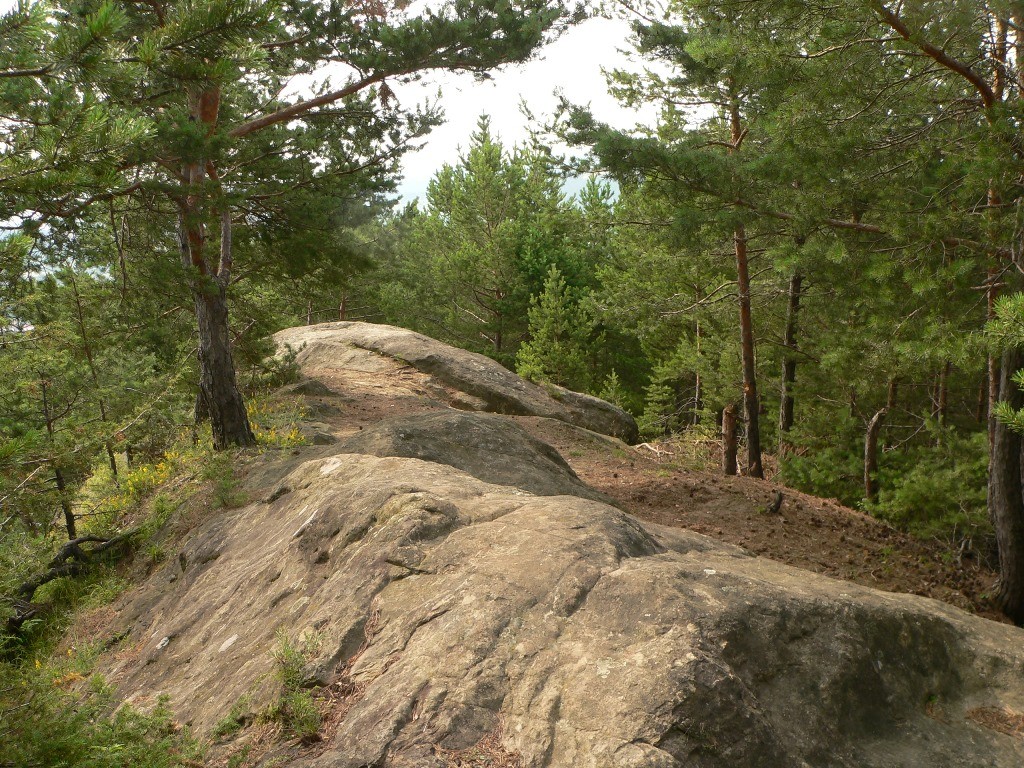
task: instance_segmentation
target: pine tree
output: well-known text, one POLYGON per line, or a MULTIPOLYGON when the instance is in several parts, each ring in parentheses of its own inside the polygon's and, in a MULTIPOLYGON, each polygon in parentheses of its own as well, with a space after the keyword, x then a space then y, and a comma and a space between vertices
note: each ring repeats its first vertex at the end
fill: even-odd
POLYGON ((483 116, 471 137, 468 149, 456 164, 444 166, 429 183, 426 209, 415 209, 395 225, 401 230, 397 245, 400 255, 395 278, 398 295, 396 314, 390 319, 511 364, 528 331, 528 314, 531 298, 542 291, 551 265, 556 265, 568 284, 577 288, 585 285, 593 269, 586 259, 586 238, 579 210, 566 201, 548 157, 527 148, 506 149, 491 130, 489 118, 483 116))
POLYGON ((5 177, 19 174, 19 163, 36 163, 37 188, 23 187, 17 206, 29 230, 54 219, 79 217, 95 203, 128 199, 141 200, 163 218, 162 258, 178 258, 180 281, 189 286, 197 319, 200 375, 197 413, 211 417, 215 447, 251 444, 253 437, 234 373, 226 296, 236 273, 236 226, 275 216, 276 200, 318 185, 345 183, 345 196, 374 200, 389 191, 395 160, 414 138, 424 134, 436 120, 434 113, 397 109, 388 80, 408 79, 429 68, 482 72, 503 62, 524 60, 549 35, 563 14, 563 7, 536 0, 501 5, 455 0, 413 14, 401 7, 218 0, 157 2, 122 6, 103 0, 54 4, 46 15, 52 28, 35 75, 6 79, 31 83, 31 98, 15 97, 15 116, 42 125, 61 124, 74 114, 87 126, 74 132, 20 130, 4 160, 5 177), (311 97, 284 99, 281 88, 296 74, 314 74, 330 62, 345 62, 349 72, 342 83, 320 83, 311 97), (103 163, 75 166, 93 147, 103 147, 103 163))
POLYGON ((519 374, 535 381, 546 381, 575 390, 586 391, 591 387, 593 366, 590 357, 595 322, 592 313, 579 297, 574 297, 557 266, 552 263, 542 292, 533 298, 528 312, 529 324, 529 339, 520 347, 516 357, 516 369, 519 374))

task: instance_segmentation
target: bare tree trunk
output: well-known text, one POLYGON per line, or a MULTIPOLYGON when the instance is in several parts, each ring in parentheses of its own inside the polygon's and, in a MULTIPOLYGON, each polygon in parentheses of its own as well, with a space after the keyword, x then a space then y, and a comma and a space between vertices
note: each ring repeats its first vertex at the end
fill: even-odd
POLYGON ((308 326, 313 324, 313 304, 312 299, 307 299, 306 318, 306 325, 308 326))
MULTIPOLYGON (((92 348, 84 318, 84 311, 73 269, 70 273, 70 281, 76 308, 77 323, 80 337, 93 383, 97 390, 97 398, 101 421, 105 425, 108 420, 104 398, 98 394, 100 386, 98 373, 95 362, 92 348)), ((108 434, 103 441, 113 479, 118 483, 118 473, 116 459, 108 434)))
MULTIPOLYGON (((996 403, 1005 402, 1016 411, 1024 407, 1024 394, 1013 380, 1013 375, 1024 367, 1024 349, 1011 348, 1004 351, 1000 359, 991 354, 988 358, 988 404, 987 415, 990 450, 988 488, 988 509, 997 539, 1000 574, 995 601, 999 608, 1018 625, 1024 626, 1024 477, 1024 441, 1021 436, 996 419, 996 403)), ((1002 99, 1006 78, 1006 22, 1000 19, 997 24, 996 73, 997 95, 1002 99)), ((987 317, 990 321, 995 315, 994 307, 1000 286, 997 282, 1000 273, 997 263, 989 266, 987 285, 987 317)), ((988 196, 990 215, 994 218, 999 212, 1000 195, 991 187, 988 196)), ((1017 30, 1024 19, 1017 11, 1013 17, 1017 30)), ((1024 84, 1024 71, 1017 67, 1018 86, 1024 84)), ((1016 44, 1018 59, 1021 51, 1021 34, 1018 30, 1016 44)))
POLYGON ((343 293, 339 307, 339 320, 342 321, 346 320, 347 308, 347 294, 343 293))
POLYGON ((798 348, 796 337, 801 293, 802 275, 796 270, 792 275, 789 283, 787 317, 783 342, 787 350, 783 357, 779 423, 780 437, 791 430, 794 419, 794 405, 793 386, 795 382, 797 365, 795 353, 798 348))
POLYGON ((63 473, 59 466, 55 464, 54 469, 54 477, 56 486, 59 496, 61 506, 65 521, 65 525, 69 540, 75 539, 77 535, 76 528, 76 520, 73 509, 67 495, 67 488, 63 473))
MULTIPOLYGON (((988 358, 988 450, 990 455, 995 449, 995 404, 999 399, 999 358, 990 353, 988 358)), ((995 283, 997 273, 995 269, 988 269, 988 286, 985 291, 987 307, 986 318, 989 322, 995 315, 995 303, 998 293, 995 283)), ((988 194, 990 200, 992 195, 988 194)))
MULTIPOLYGON (((1024 491, 1022 487, 1022 471, 1024 464, 1022 436, 996 420, 993 437, 993 449, 990 460, 988 491, 988 510, 995 530, 999 554, 1000 576, 995 600, 1000 609, 1018 625, 1024 625, 1024 491)), ((1012 379, 1013 374, 1024 367, 1024 353, 1015 347, 1002 354, 999 392, 1001 401, 1016 409, 1024 408, 1024 395, 1012 379)))
POLYGON ((730 404, 723 409, 722 416, 722 471, 727 476, 735 476, 737 472, 737 417, 735 405, 730 404))
POLYGON ((869 423, 865 438, 864 461, 864 486, 866 499, 870 501, 876 501, 878 496, 878 484, 877 480, 878 462, 878 444, 879 434, 888 409, 882 407, 872 418, 869 423))
MULTIPOLYGON (((990 352, 987 359, 988 391, 987 423, 990 453, 994 450, 996 422, 994 405, 999 400, 1000 380, 999 358, 994 354, 990 352)), ((998 281, 1000 272, 996 264, 990 263, 987 273, 986 286, 986 321, 992 321, 995 316, 995 306, 999 291, 999 285, 998 281)), ((996 189, 990 187, 987 195, 990 219, 996 217, 1001 201, 1000 195, 996 189)), ((995 225, 993 221, 993 230, 995 225)))
MULTIPOLYGON (((699 424, 702 405, 703 393, 703 381, 699 370, 695 371, 694 402, 691 425, 695 426, 699 424)), ((699 321, 697 321, 695 327, 695 334, 696 352, 698 360, 698 369, 699 367, 699 359, 701 354, 702 336, 702 329, 699 321)))
MULTIPOLYGON (((747 474, 756 478, 763 478, 763 473, 760 443, 759 416, 760 406, 756 381, 756 367, 754 341, 751 312, 751 291, 745 226, 741 223, 736 225, 734 232, 734 246, 737 269, 737 282, 739 297, 742 371, 743 375, 743 400, 747 442, 747 474)), ((730 106, 731 153, 739 152, 745 134, 742 128, 738 102, 734 100, 730 106)))
POLYGON ((197 406, 197 416, 200 407, 204 407, 210 418, 214 448, 220 451, 232 445, 247 446, 255 444, 243 398, 237 386, 231 348, 225 287, 218 281, 197 281, 193 282, 193 295, 199 333, 199 355, 201 406, 197 406))
POLYGON ((899 383, 898 385, 898 377, 890 377, 887 393, 886 409, 890 411, 894 409, 897 404, 899 383))
MULTIPOLYGON (((196 416, 197 422, 207 415, 210 419, 215 449, 222 450, 232 445, 247 446, 255 444, 243 398, 237 386, 230 338, 226 292, 227 280, 200 270, 198 275, 193 268, 190 278, 198 329, 199 389, 196 402, 196 416)), ((183 258, 189 259, 188 266, 193 267, 197 248, 202 246, 202 234, 196 225, 188 226, 187 213, 182 216, 182 240, 183 258)), ((222 222, 222 251, 230 248, 229 228, 222 222)))
POLYGON ((51 448, 54 452, 50 460, 54 473, 54 478, 69 540, 76 539, 76 521, 73 509, 68 498, 66 482, 58 459, 55 454, 56 450, 55 438, 56 434, 55 423, 56 418, 51 409, 48 380, 40 371, 40 384, 42 404, 42 411, 51 448))
POLYGON ((745 229, 742 225, 737 225, 734 237, 737 264, 740 310, 741 351, 743 378, 743 399, 747 444, 747 474, 756 478, 763 478, 763 473, 760 443, 759 418, 760 405, 756 381, 756 367, 751 312, 750 286, 745 229))

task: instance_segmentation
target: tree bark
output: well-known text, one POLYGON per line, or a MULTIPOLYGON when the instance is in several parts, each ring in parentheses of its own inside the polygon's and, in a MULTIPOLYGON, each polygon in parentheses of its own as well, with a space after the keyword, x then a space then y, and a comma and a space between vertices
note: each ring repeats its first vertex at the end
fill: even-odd
POLYGON ((756 366, 751 311, 751 299, 745 228, 741 225, 736 226, 734 240, 737 265, 740 311, 741 351, 743 378, 743 400, 747 442, 747 474, 752 477, 763 478, 762 458, 760 445, 759 414, 760 406, 756 381, 756 366))
POLYGON ((202 246, 202 234, 196 225, 189 226, 187 214, 182 216, 181 237, 183 259, 187 259, 190 270, 190 286, 193 297, 198 330, 199 390, 196 403, 196 418, 198 423, 205 414, 210 420, 215 450, 222 450, 232 445, 247 446, 255 444, 243 398, 237 386, 230 339, 226 290, 227 280, 205 274, 205 268, 195 269, 194 261, 196 249, 202 246))
POLYGON ((703 382, 701 374, 699 370, 702 344, 702 328, 699 319, 695 325, 695 349, 698 360, 697 370, 695 372, 694 397, 694 402, 691 423, 693 427, 700 423, 702 403, 703 399, 703 382))
POLYGON ((722 471, 727 476, 735 476, 737 472, 737 422, 735 405, 730 404, 723 409, 722 416, 722 471))
POLYGON ((898 377, 893 376, 889 381, 887 393, 886 409, 891 411, 896 408, 898 397, 898 390, 899 386, 898 377))
MULTIPOLYGON (((988 392, 987 423, 990 453, 994 450, 996 423, 994 404, 999 401, 1000 383, 1001 378, 999 358, 994 354, 990 353, 987 358, 987 374, 988 392)), ((998 288, 995 282, 998 274, 995 269, 989 268, 986 293, 987 309, 986 320, 991 321, 995 316, 995 305, 998 294, 998 288)))
POLYGON ((197 282, 192 285, 199 333, 200 392, 210 419, 215 450, 222 450, 232 445, 247 446, 255 444, 243 398, 237 386, 231 348, 225 287, 216 281, 203 285, 197 282))
MULTIPOLYGON (((101 421, 106 424, 108 420, 104 398, 98 394, 100 386, 99 378, 85 321, 84 310, 73 270, 70 273, 70 284, 72 288, 76 308, 77 322, 80 337, 94 386, 97 388, 97 398, 101 421)), ((104 445, 114 482, 118 484, 118 472, 116 460, 109 436, 105 436, 104 445)))
MULTIPOLYGON (((210 416, 214 449, 221 450, 233 445, 246 446, 255 444, 243 398, 237 385, 232 353, 228 319, 227 294, 233 264, 230 203, 223 199, 219 176, 211 160, 198 160, 184 165, 181 174, 186 186, 186 194, 179 201, 179 243, 183 265, 188 272, 196 313, 199 342, 199 392, 197 398, 197 417, 204 409, 210 416), (220 218, 220 255, 216 264, 210 264, 204 251, 206 238, 202 186, 208 176, 222 195, 218 203, 220 218)), ((190 106, 192 118, 207 126, 211 136, 217 125, 220 96, 218 88, 211 88, 197 95, 190 106)))
MULTIPOLYGON (((739 297, 742 370, 743 374, 743 400, 747 442, 747 475, 762 479, 763 473, 760 443, 759 416, 760 406, 757 389, 754 341, 751 312, 751 294, 747 248, 747 239, 744 224, 738 223, 734 230, 734 245, 737 270, 737 282, 739 297)), ((733 99, 730 109, 731 153, 738 153, 745 134, 742 128, 738 102, 733 99)))
POLYGON ((796 340, 802 281, 802 274, 798 271, 794 271, 789 283, 787 317, 783 342, 787 351, 783 356, 779 427, 781 436, 787 433, 792 427, 794 419, 794 407, 793 386, 795 382, 797 362, 794 352, 799 348, 796 340))
POLYGON ((869 423, 865 438, 864 463, 864 486, 866 499, 870 501, 876 501, 878 496, 878 483, 877 479, 878 463, 878 442, 880 431, 888 409, 882 407, 872 418, 869 423))
MULTIPOLYGON (((1024 489, 1022 485, 1022 471, 1024 467, 1024 443, 1021 436, 996 419, 993 436, 993 448, 990 460, 988 491, 988 508, 997 539, 1000 574, 995 601, 999 608, 1018 625, 1024 625, 1024 489)), ((1014 409, 1024 408, 1024 395, 1012 379, 1013 374, 1024 367, 1024 351, 1014 347, 1003 353, 1000 367, 999 394, 1001 402, 1007 402, 1014 409)))
POLYGON ((54 478, 60 501, 60 503, 64 517, 66 530, 69 540, 75 539, 77 534, 76 527, 76 520, 73 509, 67 495, 67 488, 63 473, 59 466, 54 465, 54 478))
POLYGON ((55 427, 54 423, 55 419, 50 407, 50 402, 48 394, 48 383, 45 377, 40 373, 40 383, 42 403, 42 410, 49 441, 54 454, 50 460, 54 473, 54 480, 58 494, 60 504, 65 521, 65 525, 69 540, 76 539, 76 520, 72 506, 68 497, 66 484, 63 472, 56 454, 55 427))

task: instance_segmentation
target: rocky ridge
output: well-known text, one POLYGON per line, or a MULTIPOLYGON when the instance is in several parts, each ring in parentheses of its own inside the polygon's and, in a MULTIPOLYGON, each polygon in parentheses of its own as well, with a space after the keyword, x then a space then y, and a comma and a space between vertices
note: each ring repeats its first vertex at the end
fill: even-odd
POLYGON ((298 359, 344 409, 345 386, 380 392, 381 414, 401 397, 429 403, 426 416, 373 419, 332 435, 336 442, 266 466, 249 481, 254 503, 203 522, 188 535, 179 554, 118 604, 117 629, 129 630, 138 653, 113 657, 108 671, 125 696, 137 701, 161 691, 201 734, 209 732, 242 699, 256 709, 274 697, 271 652, 281 633, 306 646, 305 683, 321 692, 328 714, 320 743, 292 746, 276 756, 295 766, 468 766, 471 754, 490 755, 496 766, 765 766, 1020 766, 1024 755, 1019 722, 1024 706, 1024 630, 977 618, 935 600, 881 592, 782 565, 691 532, 640 523, 586 487, 551 449, 520 433, 506 417, 454 412, 451 401, 497 403, 500 396, 458 391, 452 381, 393 357, 425 338, 395 329, 377 330, 332 324, 282 333, 278 341, 306 340, 298 359))

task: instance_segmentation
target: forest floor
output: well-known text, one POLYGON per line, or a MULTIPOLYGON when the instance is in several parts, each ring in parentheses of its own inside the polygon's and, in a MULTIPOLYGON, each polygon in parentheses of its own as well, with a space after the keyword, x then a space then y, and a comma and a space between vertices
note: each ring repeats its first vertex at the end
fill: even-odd
MULTIPOLYGON (((623 510, 651 523, 689 529, 788 565, 882 590, 915 594, 938 599, 989 619, 1006 621, 988 599, 998 576, 976 551, 960 542, 917 539, 862 512, 767 481, 738 476, 729 478, 713 470, 713 446, 671 441, 630 446, 551 419, 512 417, 530 433, 556 448, 585 483, 611 497, 623 510), (767 511, 779 490, 784 499, 778 513, 767 511)), ((410 366, 381 364, 382 371, 316 372, 315 377, 334 391, 306 395, 306 404, 321 426, 340 438, 389 418, 448 408, 437 400, 437 385, 410 366)))

